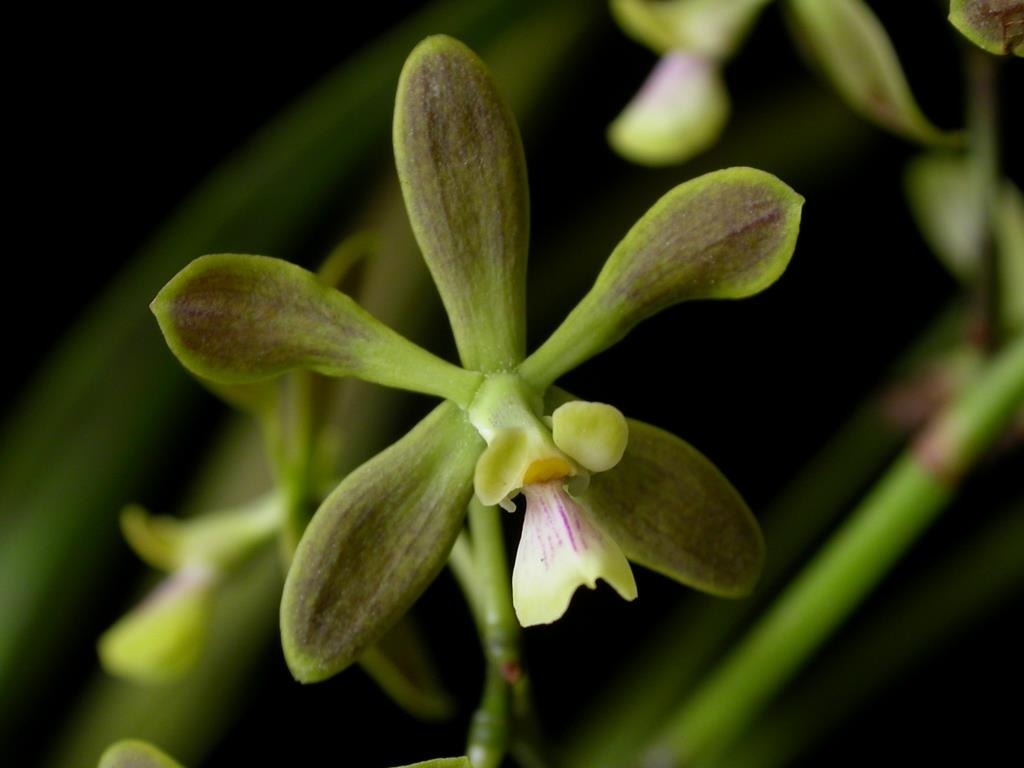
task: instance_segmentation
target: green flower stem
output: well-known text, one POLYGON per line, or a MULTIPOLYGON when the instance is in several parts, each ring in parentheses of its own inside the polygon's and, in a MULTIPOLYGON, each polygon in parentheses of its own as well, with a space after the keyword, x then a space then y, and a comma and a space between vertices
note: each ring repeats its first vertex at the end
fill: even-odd
POLYGON ((657 630, 656 634, 616 676, 616 681, 599 693, 599 702, 567 745, 563 763, 570 768, 615 768, 629 763, 645 742, 653 737, 682 696, 689 691, 757 606, 762 605, 798 560, 894 454, 900 435, 883 417, 874 400, 860 408, 799 473, 764 514, 764 534, 770 550, 756 594, 744 600, 725 601, 689 594, 657 630))
POLYGON ((272 432, 268 437, 268 453, 273 459, 276 481, 281 490, 284 503, 284 521, 282 541, 283 553, 286 563, 290 560, 312 513, 312 480, 315 432, 313 425, 313 376, 309 372, 299 371, 287 375, 281 382, 282 391, 272 432))
POLYGON ((463 530, 458 537, 449 556, 449 566, 466 599, 477 627, 478 633, 482 638, 484 634, 484 610, 479 588, 476 582, 476 569, 472 549, 467 532, 463 530))
POLYGON ((975 192, 978 196, 978 209, 983 212, 978 249, 979 269, 976 293, 978 324, 977 332, 980 345, 987 350, 998 346, 1001 321, 999 298, 997 256, 993 238, 993 222, 997 206, 1000 179, 999 168, 997 59, 972 45, 965 52, 967 95, 968 153, 970 160, 975 192))
POLYGON ((971 625, 1005 606, 1024 586, 1024 500, 1019 500, 994 518, 969 543, 958 542, 952 551, 923 573, 856 631, 843 637, 842 646, 828 656, 816 673, 785 698, 720 762, 723 766, 737 765, 746 768, 779 768, 796 763, 805 752, 877 695, 888 682, 933 657, 971 625))
POLYGON ((509 711, 511 686, 521 680, 519 657, 520 630, 511 600, 511 586, 498 507, 486 507, 474 498, 469 506, 469 523, 472 539, 480 604, 482 608, 481 637, 487 662, 486 678, 483 699, 472 720, 466 752, 475 768, 497 768, 508 748, 510 715, 509 711))
MULTIPOLYGON (((562 760, 570 768, 613 768, 629 763, 644 743, 654 735, 674 705, 694 685, 741 626, 778 589, 815 542, 821 540, 838 517, 879 474, 896 453, 905 433, 886 413, 877 394, 860 405, 777 496, 761 517, 769 554, 756 593, 750 598, 738 601, 709 600, 701 595, 690 595, 663 624, 650 642, 645 643, 606 689, 567 744, 562 760)), ((955 303, 937 317, 886 378, 882 392, 914 376, 925 365, 947 351, 961 336, 965 313, 963 307, 955 303)))
POLYGON ((671 719, 647 755, 647 765, 660 765, 667 760, 686 765, 705 763, 730 744, 770 698, 855 607, 950 500, 958 480, 1000 433, 1001 428, 1024 402, 1024 337, 1019 338, 996 357, 990 365, 899 459, 843 527, 804 570, 748 636, 671 719))
POLYGON ((492 664, 487 664, 484 692, 480 706, 474 714, 470 726, 467 742, 467 755, 474 768, 496 768, 501 764, 508 746, 509 694, 506 682, 501 675, 500 670, 492 664))

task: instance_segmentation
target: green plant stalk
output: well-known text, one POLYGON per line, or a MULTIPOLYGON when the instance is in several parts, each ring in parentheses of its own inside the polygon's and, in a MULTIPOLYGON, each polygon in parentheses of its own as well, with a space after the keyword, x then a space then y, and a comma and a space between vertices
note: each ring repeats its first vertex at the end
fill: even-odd
POLYGON ((295 372, 283 378, 280 384, 283 390, 274 425, 274 433, 267 442, 278 486, 282 489, 284 498, 284 522, 282 542, 284 563, 289 563, 314 509, 311 484, 313 468, 315 430, 313 424, 314 378, 309 372, 295 372))
POLYGON ((456 540, 449 557, 449 567, 467 602, 474 620, 478 635, 483 638, 485 630, 484 607, 479 587, 476 581, 476 569, 468 533, 464 528, 456 540))
POLYGON ((672 718, 645 755, 644 765, 704 765, 725 750, 776 692, 855 607, 948 503, 960 478, 996 438, 1024 401, 1024 336, 1005 348, 898 460, 848 520, 740 644, 672 718))
POLYGON ((1019 502, 1006 513, 999 515, 966 544, 957 543, 955 550, 913 581, 857 631, 844 637, 841 647, 830 653, 819 669, 761 719, 753 730, 720 761, 722 765, 740 765, 746 768, 782 768, 795 763, 801 755, 872 698, 892 679, 925 662, 972 624, 1005 605, 1024 585, 1024 503, 1019 502))
POLYGON ((998 279, 998 265, 993 233, 1000 183, 998 125, 999 118, 997 58, 970 44, 964 52, 967 84, 967 101, 968 153, 975 192, 978 196, 978 210, 983 211, 978 249, 978 280, 975 292, 978 343, 984 349, 990 350, 998 347, 1002 320, 998 279))
MULTIPOLYGON (((652 738, 676 703, 711 665, 740 627, 782 584, 794 567, 895 454, 906 434, 885 413, 876 392, 847 419, 764 511, 762 522, 770 553, 756 593, 745 601, 722 601, 693 593, 680 605, 609 685, 567 744, 562 756, 569 768, 616 768, 629 763, 645 742, 652 738)), ((886 378, 890 387, 916 372, 917 367, 952 347, 962 332, 963 308, 956 303, 938 315, 886 378)))
POLYGON ((485 688, 482 701, 471 723, 466 752, 475 768, 498 768, 509 745, 511 686, 519 682, 522 676, 519 657, 520 631, 511 600, 511 586, 499 508, 486 507, 474 498, 470 503, 468 519, 481 608, 482 641, 486 660, 485 688))

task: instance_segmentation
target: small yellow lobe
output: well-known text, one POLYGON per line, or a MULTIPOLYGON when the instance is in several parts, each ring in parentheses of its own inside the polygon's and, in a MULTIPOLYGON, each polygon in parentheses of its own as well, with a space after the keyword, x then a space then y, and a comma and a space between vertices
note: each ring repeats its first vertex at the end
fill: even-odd
POLYGON ((554 456, 532 461, 523 475, 522 484, 527 485, 547 482, 563 478, 574 474, 571 464, 561 457, 554 456))

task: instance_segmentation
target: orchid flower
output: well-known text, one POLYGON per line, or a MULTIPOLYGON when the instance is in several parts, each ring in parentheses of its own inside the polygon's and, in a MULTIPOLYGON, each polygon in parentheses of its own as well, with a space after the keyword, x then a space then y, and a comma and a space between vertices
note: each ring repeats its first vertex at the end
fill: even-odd
MULTIPOLYGON (((713 146, 725 128, 730 110, 730 99, 722 75, 723 67, 736 53, 769 0, 610 0, 611 11, 625 33, 661 57, 646 82, 608 129, 609 142, 618 153, 633 162, 654 166, 682 163, 713 146)), ((837 94, 854 110, 888 131, 927 145, 950 148, 963 142, 959 133, 940 130, 929 121, 916 102, 887 32, 865 0, 784 0, 782 4, 792 38, 810 65, 827 79, 837 94)), ((970 40, 995 53, 1021 55, 1020 12, 1007 10, 1001 23, 985 2, 952 2, 950 19, 970 40), (983 16, 990 17, 981 25, 969 24, 968 17, 977 22, 983 16)))
POLYGON ((723 65, 734 54, 768 0, 671 0, 665 3, 646 0, 610 0, 611 10, 621 28, 630 36, 659 55, 659 61, 639 91, 608 128, 608 138, 614 149, 629 160, 647 165, 664 165, 683 162, 706 150, 716 142, 724 129, 730 113, 730 100, 722 74, 723 65))
POLYGON ((322 503, 301 538, 288 574, 281 605, 282 640, 287 662, 298 680, 323 680, 351 664, 405 612, 444 567, 471 501, 511 509, 521 493, 527 509, 512 581, 515 607, 522 624, 547 623, 562 616, 576 587, 603 579, 628 600, 637 595, 628 559, 708 592, 732 597, 749 592, 761 568, 763 545, 758 525, 740 496, 710 462, 685 442, 654 427, 627 419, 612 406, 578 400, 553 385, 559 377, 621 339, 641 320, 675 303, 691 299, 745 297, 766 288, 783 272, 795 246, 802 198, 770 174, 747 168, 721 170, 682 184, 655 203, 614 250, 592 288, 544 344, 527 357, 524 320, 528 222, 526 170, 518 128, 484 65, 468 48, 451 38, 437 35, 422 42, 408 58, 398 86, 393 138, 400 179, 410 221, 451 323, 462 366, 442 360, 381 324, 348 297, 288 262, 260 256, 212 255, 197 259, 171 280, 152 304, 170 348, 193 373, 226 384, 251 382, 303 367, 330 376, 349 376, 441 397, 443 401, 406 435, 348 475, 322 503))

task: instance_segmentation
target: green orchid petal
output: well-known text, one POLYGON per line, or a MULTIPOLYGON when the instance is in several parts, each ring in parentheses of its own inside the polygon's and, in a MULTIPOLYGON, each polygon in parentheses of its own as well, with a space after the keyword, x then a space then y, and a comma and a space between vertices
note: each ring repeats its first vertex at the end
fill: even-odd
POLYGON ((211 571, 200 566, 190 566, 177 571, 162 582, 145 600, 106 631, 98 641, 98 652, 103 667, 111 674, 138 682, 155 684, 173 681, 190 669, 199 658, 204 642, 211 609, 212 589, 216 581, 211 571))
POLYGON ((763 291, 782 274, 795 248, 803 198, 773 175, 752 168, 733 168, 710 173, 676 187, 660 199, 635 225, 612 253, 592 288, 549 339, 523 363, 519 372, 538 389, 545 389, 553 380, 624 337, 638 322, 675 303, 692 299, 741 298, 763 291))
POLYGON ((451 402, 440 405, 403 438, 351 473, 321 505, 301 539, 286 580, 281 608, 281 630, 285 657, 294 676, 303 683, 323 680, 346 668, 394 624, 442 569, 461 526, 471 493, 474 465, 485 444, 461 412, 451 402))
MULTIPOLYGON (((273 413, 278 403, 281 392, 280 381, 272 379, 230 384, 199 378, 200 382, 218 398, 235 408, 265 421, 273 418, 273 413)), ((333 249, 317 270, 316 276, 324 285, 341 290, 342 284, 356 265, 376 251, 377 238, 370 232, 359 232, 346 238, 333 249)))
POLYGON ((959 134, 940 130, 929 122, 914 99, 889 36, 870 8, 860 0, 788 0, 787 7, 793 31, 810 60, 823 71, 843 99, 855 110, 885 128, 903 136, 928 144, 947 145, 959 143, 959 134))
POLYGON ((701 55, 678 51, 664 55, 639 92, 609 127, 608 138, 614 149, 625 158, 637 163, 654 166, 681 163, 700 153, 716 142, 726 124, 729 113, 729 98, 717 63, 701 55))
POLYGON ((396 160, 404 197, 415 235, 447 310, 463 365, 484 372, 510 368, 523 359, 525 334, 524 305, 529 221, 525 162, 517 125, 484 64, 465 45, 445 36, 433 36, 420 43, 409 56, 399 81, 393 132, 396 160))
POLYGON ((594 590, 598 578, 606 581, 623 599, 632 600, 637 597, 637 587, 629 564, 618 543, 601 528, 584 503, 573 498, 560 480, 528 485, 523 488, 526 505, 523 527, 512 574, 513 605, 520 624, 525 627, 552 623, 564 614, 576 590, 582 585, 594 590))
POLYGON ((624 32, 661 55, 673 49, 689 51, 720 59, 729 55, 738 47, 760 11, 770 0, 673 0, 666 2, 647 0, 612 0, 611 9, 616 20, 624 32))
POLYGON ((383 325, 347 296, 324 285, 314 274, 282 260, 258 256, 226 254, 205 256, 190 263, 163 288, 151 305, 171 350, 190 372, 222 384, 238 384, 269 378, 297 368, 308 368, 330 376, 350 375, 381 384, 432 394, 462 402, 470 399, 481 377, 441 360, 383 325))
POLYGON ((117 742, 106 749, 100 759, 98 768, 183 768, 182 765, 151 744, 138 740, 127 739, 117 742))
POLYGON ((1024 56, 1024 3, 1020 0, 952 0, 950 4, 949 20, 957 30, 969 40, 989 53, 1000 55, 1007 55, 1011 53, 1019 57, 1024 56))
POLYGON ((764 554, 763 540, 758 524, 740 495, 708 459, 678 437, 641 422, 628 419, 630 440, 622 461, 609 472, 594 475, 587 491, 581 495, 599 525, 616 541, 630 560, 659 572, 682 583, 719 596, 738 597, 750 593, 760 575, 764 554))

